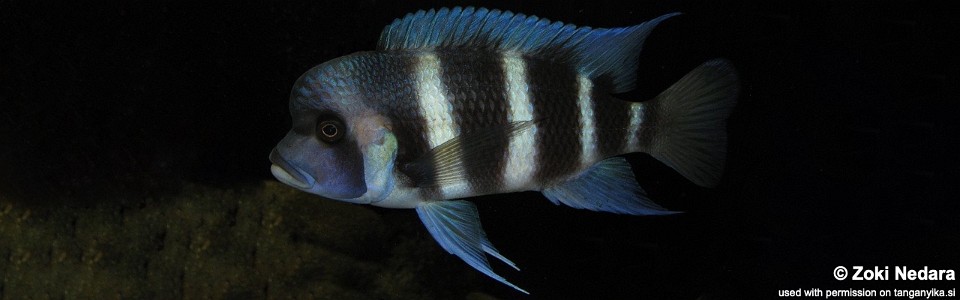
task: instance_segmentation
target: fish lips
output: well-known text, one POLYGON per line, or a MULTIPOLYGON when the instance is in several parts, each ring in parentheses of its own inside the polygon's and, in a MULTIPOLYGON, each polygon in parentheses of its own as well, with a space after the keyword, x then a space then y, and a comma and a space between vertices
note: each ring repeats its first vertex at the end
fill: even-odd
POLYGON ((269 156, 270 161, 273 163, 271 167, 271 172, 277 180, 283 183, 297 188, 303 190, 310 190, 315 185, 316 181, 313 177, 301 171, 297 168, 293 166, 284 159, 277 149, 273 149, 269 156))
POLYGON ((363 196, 366 191, 366 186, 361 186, 362 190, 354 190, 331 188, 330 183, 324 184, 320 182, 326 179, 321 177, 320 180, 292 164, 281 155, 275 148, 270 154, 271 166, 271 172, 277 180, 283 183, 309 193, 315 194, 323 197, 342 201, 355 202, 352 200, 363 196))

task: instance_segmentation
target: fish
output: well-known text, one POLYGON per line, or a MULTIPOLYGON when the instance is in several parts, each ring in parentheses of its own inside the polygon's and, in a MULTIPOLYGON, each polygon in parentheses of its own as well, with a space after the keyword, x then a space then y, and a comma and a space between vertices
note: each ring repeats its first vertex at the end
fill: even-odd
POLYGON ((725 164, 727 138, 726 123, 739 95, 739 79, 731 62, 721 57, 704 62, 652 99, 619 100, 612 95, 636 89, 639 58, 645 39, 658 24, 680 13, 669 13, 634 26, 615 28, 590 28, 497 9, 454 7, 411 13, 383 28, 376 50, 358 52, 333 59, 307 70, 294 84, 288 101, 293 127, 270 153, 271 173, 281 182, 305 192, 340 201, 391 208, 414 209, 427 230, 445 251, 457 256, 478 271, 521 292, 530 294, 491 270, 488 255, 519 271, 518 266, 500 253, 485 235, 476 206, 465 198, 537 190, 554 204, 602 212, 633 215, 665 215, 675 213, 652 201, 638 183, 624 154, 639 152, 650 155, 699 186, 712 187, 719 183, 725 164))

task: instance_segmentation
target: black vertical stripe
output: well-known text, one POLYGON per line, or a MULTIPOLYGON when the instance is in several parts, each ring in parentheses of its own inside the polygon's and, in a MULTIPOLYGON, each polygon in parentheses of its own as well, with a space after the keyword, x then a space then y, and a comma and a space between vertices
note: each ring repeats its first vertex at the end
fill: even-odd
POLYGON ((453 118, 460 131, 460 138, 483 136, 485 145, 481 148, 475 146, 462 149, 465 169, 470 186, 474 194, 484 194, 496 192, 503 182, 503 176, 509 144, 506 87, 504 72, 499 53, 487 51, 440 51, 438 55, 441 67, 441 79, 453 108, 453 118))
POLYGON ((579 117, 581 113, 578 106, 578 75, 572 67, 554 62, 532 59, 527 59, 527 67, 528 83, 530 88, 534 111, 534 119, 538 121, 538 127, 536 144, 538 149, 537 170, 534 178, 542 185, 548 185, 556 182, 559 178, 569 175, 577 169, 581 154, 579 117))
POLYGON ((608 94, 606 90, 596 85, 591 95, 594 103, 594 114, 599 155, 599 159, 622 154, 627 132, 629 128, 630 116, 630 103, 616 99, 608 94))
MULTIPOLYGON (((380 113, 389 118, 393 124, 392 131, 397 138, 398 148, 396 165, 402 172, 408 164, 427 154, 430 150, 426 128, 426 121, 419 111, 418 87, 416 79, 419 58, 417 54, 405 53, 385 53, 374 57, 368 63, 370 75, 363 78, 368 83, 361 85, 364 97, 378 102, 380 113)), ((414 186, 428 186, 419 190, 423 199, 435 200, 441 197, 438 189, 434 187, 433 177, 429 176, 418 177, 419 182, 397 183, 402 185, 407 184, 414 186)))
POLYGON ((364 93, 366 99, 379 100, 381 113, 389 117, 393 124, 393 132, 398 138, 398 163, 409 163, 429 151, 429 147, 426 126, 426 121, 420 113, 416 77, 418 72, 417 67, 419 58, 414 54, 386 54, 377 56, 378 60, 371 64, 370 68, 374 70, 375 76, 369 76, 365 79, 370 83, 361 86, 370 88, 364 93))

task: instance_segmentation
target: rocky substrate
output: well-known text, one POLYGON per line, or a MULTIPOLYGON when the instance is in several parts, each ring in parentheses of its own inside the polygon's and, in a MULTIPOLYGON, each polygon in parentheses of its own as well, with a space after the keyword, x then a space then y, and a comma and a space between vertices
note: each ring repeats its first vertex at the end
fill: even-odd
POLYGON ((412 211, 389 211, 326 200, 297 191, 272 181, 267 181, 256 186, 239 189, 223 189, 187 184, 175 195, 107 200, 85 207, 31 205, 0 196, 0 298, 18 299, 31 298, 291 298, 336 299, 478 299, 490 297, 476 292, 481 279, 459 260, 440 249, 421 226, 412 211))

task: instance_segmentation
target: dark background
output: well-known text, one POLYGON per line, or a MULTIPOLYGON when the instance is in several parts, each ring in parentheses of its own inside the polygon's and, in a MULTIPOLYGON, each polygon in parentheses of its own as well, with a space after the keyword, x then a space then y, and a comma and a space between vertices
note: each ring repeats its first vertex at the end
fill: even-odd
MULTIPOLYGON (((575 1, 409 2, 363 0, 342 2, 304 1, 297 3, 150 3, 0 2, 0 192, 31 206, 87 205, 123 193, 175 193, 182 181, 232 188, 271 178, 267 154, 290 126, 286 100, 293 82, 308 68, 341 55, 374 48, 382 26, 411 11, 442 6, 471 5, 511 10, 581 25, 608 27, 632 25, 677 10, 686 14, 663 23, 647 40, 640 64, 640 90, 622 96, 635 101, 651 98, 702 62, 718 56, 733 60, 743 80, 740 103, 730 120, 729 168, 717 189, 698 188, 645 154, 629 155, 642 186, 664 206, 687 213, 669 217, 633 217, 581 211, 553 205, 535 193, 476 198, 488 235, 499 250, 522 268, 522 272, 496 267, 509 280, 533 293, 534 298, 594 298, 700 299, 775 298, 778 289, 819 288, 957 288, 954 282, 838 282, 831 277, 834 266, 879 265, 960 269, 956 134, 958 106, 957 55, 946 46, 957 41, 956 11, 949 2, 751 1, 575 1)), ((491 279, 479 288, 501 298, 525 298, 491 279)))

